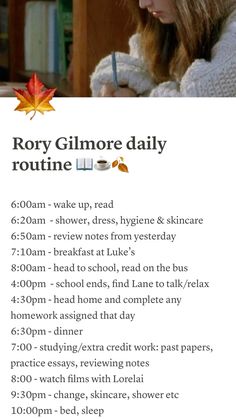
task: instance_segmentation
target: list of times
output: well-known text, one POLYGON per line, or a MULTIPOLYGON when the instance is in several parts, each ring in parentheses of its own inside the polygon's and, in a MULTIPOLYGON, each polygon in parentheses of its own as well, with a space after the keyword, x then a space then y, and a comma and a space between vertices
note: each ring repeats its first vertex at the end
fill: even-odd
MULTIPOLYGON (((210 361, 215 351, 214 342, 201 331, 194 335, 188 323, 192 308, 205 306, 212 290, 212 280, 206 275, 200 256, 192 255, 191 249, 197 241, 203 240, 203 232, 207 222, 202 214, 196 215, 168 213, 159 213, 155 207, 152 215, 139 214, 133 209, 129 211, 114 199, 99 201, 68 200, 54 201, 43 200, 35 201, 28 198, 9 202, 10 244, 11 263, 9 267, 9 283, 10 303, 8 316, 11 358, 9 368, 11 403, 8 413, 16 417, 39 417, 82 416, 110 418, 115 410, 125 419, 138 409, 143 416, 151 405, 155 408, 162 403, 177 404, 188 396, 188 385, 183 386, 179 379, 184 363, 210 361)), ((187 381, 190 376, 185 372, 187 381)))

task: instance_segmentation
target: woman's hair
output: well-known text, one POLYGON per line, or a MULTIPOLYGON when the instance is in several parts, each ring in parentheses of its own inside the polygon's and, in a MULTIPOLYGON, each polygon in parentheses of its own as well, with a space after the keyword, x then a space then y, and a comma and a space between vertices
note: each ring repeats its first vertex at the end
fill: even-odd
POLYGON ((173 0, 175 11, 175 24, 162 24, 159 20, 154 18, 146 9, 140 9, 138 0, 125 0, 138 27, 138 32, 141 32, 142 47, 144 55, 152 75, 157 83, 172 79, 181 79, 183 75, 189 66, 195 59, 202 58, 210 61, 212 48, 219 38, 223 22, 236 7, 236 0, 173 0))

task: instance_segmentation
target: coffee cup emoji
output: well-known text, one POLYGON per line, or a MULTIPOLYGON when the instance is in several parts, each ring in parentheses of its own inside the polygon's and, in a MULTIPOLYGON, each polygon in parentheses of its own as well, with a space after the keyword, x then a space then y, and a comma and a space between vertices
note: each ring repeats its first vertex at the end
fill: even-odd
POLYGON ((110 166, 110 164, 108 160, 102 157, 101 157, 99 158, 98 158, 96 162, 95 167, 98 170, 105 170, 109 168, 110 166))

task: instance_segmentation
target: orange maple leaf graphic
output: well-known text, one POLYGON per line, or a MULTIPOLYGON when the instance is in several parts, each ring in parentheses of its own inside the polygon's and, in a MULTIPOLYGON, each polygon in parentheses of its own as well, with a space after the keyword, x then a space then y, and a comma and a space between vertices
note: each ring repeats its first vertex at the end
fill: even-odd
POLYGON ((49 102, 53 97, 56 89, 44 89, 44 85, 38 78, 36 73, 34 73, 26 85, 26 90, 18 89, 14 89, 16 96, 20 102, 15 109, 17 111, 25 111, 27 114, 33 111, 34 113, 30 119, 32 120, 35 115, 37 111, 43 114, 48 111, 53 111, 55 110, 49 102))

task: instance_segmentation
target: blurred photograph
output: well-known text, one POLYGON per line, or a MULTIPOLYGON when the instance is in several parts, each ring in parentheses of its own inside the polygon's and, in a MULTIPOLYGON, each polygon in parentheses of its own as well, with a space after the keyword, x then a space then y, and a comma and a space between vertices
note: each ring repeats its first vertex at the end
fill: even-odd
POLYGON ((57 88, 57 95, 67 97, 232 97, 236 97, 236 0, 91 0, 87 1, 73 0, 36 1, 18 0, 0 0, 0 96, 11 95, 12 87, 24 85, 35 72, 47 88, 57 88))

